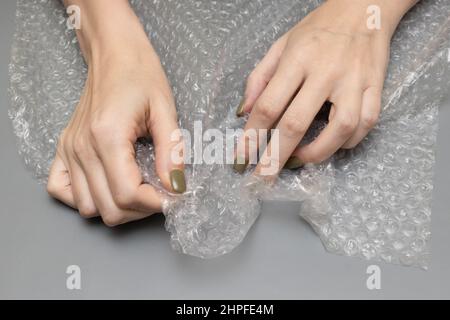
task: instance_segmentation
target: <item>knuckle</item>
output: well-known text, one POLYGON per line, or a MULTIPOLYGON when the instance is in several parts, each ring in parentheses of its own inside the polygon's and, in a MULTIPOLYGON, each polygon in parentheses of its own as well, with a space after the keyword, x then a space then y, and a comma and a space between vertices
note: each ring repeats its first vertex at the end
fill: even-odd
POLYGON ((124 223, 124 216, 120 211, 114 210, 115 211, 111 211, 101 217, 105 225, 109 227, 115 227, 124 223))
POLYGON ((369 113, 362 116, 361 120, 361 124, 364 128, 369 130, 375 127, 378 122, 378 118, 379 118, 378 114, 373 113, 369 113))
POLYGON ((278 118, 278 111, 276 107, 275 108, 275 104, 271 99, 265 98, 264 98, 258 102, 257 103, 255 107, 255 108, 259 115, 263 117, 264 120, 269 120, 271 121, 277 118, 278 118))
POLYGON ((281 124, 287 136, 293 138, 300 138, 306 134, 307 128, 302 121, 301 121, 294 116, 290 115, 286 115, 285 118, 281 124))
POLYGON ((339 67, 334 66, 327 68, 323 73, 323 79, 324 83, 333 83, 337 80, 339 79, 342 74, 342 70, 339 67))
POLYGON ((301 48, 300 47, 295 50, 288 51, 290 52, 285 56, 284 55, 282 56, 288 58, 289 61, 291 65, 295 66, 296 69, 300 71, 304 71, 303 68, 304 67, 306 68, 308 63, 311 59, 310 60, 310 55, 306 52, 301 50, 301 48))
POLYGON ((332 68, 327 72, 327 76, 325 78, 327 83, 331 82, 332 83, 339 79, 342 73, 340 69, 336 68, 332 68))
POLYGON ((114 123, 103 120, 96 120, 98 121, 93 121, 90 125, 89 129, 90 133, 94 139, 103 139, 107 137, 113 132, 114 132, 114 127, 113 129, 114 123))
POLYGON ((78 209, 80 216, 87 219, 95 216, 97 211, 94 205, 93 204, 83 203, 79 205, 78 204, 78 209))
POLYGON ((325 64, 320 64, 319 66, 319 70, 321 70, 317 73, 320 74, 320 78, 316 79, 321 82, 323 85, 333 83, 335 82, 344 75, 345 75, 345 70, 342 65, 338 64, 331 65, 325 64))
POLYGON ((337 120, 338 128, 340 132, 344 135, 349 135, 353 133, 356 129, 358 125, 358 121, 357 117, 350 113, 345 113, 337 120))
POLYGON ((118 207, 121 208, 129 208, 133 206, 135 202, 135 197, 133 193, 129 191, 120 191, 122 192, 118 192, 114 197, 114 200, 118 207))
POLYGON ((52 177, 50 177, 47 183, 46 187, 47 193, 51 196, 56 198, 59 192, 59 189, 56 183, 52 177))

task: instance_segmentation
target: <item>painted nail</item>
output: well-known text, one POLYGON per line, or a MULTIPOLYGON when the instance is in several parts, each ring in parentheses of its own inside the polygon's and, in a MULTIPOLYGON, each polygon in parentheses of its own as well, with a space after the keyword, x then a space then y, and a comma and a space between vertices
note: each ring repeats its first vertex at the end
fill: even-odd
POLYGON ((170 172, 170 179, 173 191, 177 193, 183 193, 186 191, 186 187, 185 176, 183 171, 179 169, 175 169, 170 172))
POLYGON ((242 99, 242 100, 238 107, 236 112, 236 116, 239 117, 243 116, 244 107, 245 99, 242 99))
POLYGON ((297 169, 303 166, 304 165, 302 161, 297 157, 293 156, 291 156, 288 160, 284 166, 285 169, 297 169))
POLYGON ((238 156, 235 160, 233 167, 235 171, 241 174, 244 172, 248 164, 248 161, 245 159, 239 156, 238 156))

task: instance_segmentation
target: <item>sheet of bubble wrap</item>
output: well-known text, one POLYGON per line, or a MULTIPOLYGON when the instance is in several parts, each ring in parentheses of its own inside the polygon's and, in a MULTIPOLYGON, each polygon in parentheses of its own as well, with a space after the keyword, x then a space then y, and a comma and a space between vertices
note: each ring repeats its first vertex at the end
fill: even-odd
MULTIPOLYGON (((240 243, 259 214, 261 200, 294 200, 302 202, 300 215, 311 224, 328 250, 334 253, 426 268, 429 252, 432 185, 438 110, 441 99, 449 85, 448 61, 450 25, 450 4, 448 0, 423 0, 403 20, 393 40, 388 74, 383 95, 383 110, 379 124, 359 147, 353 150, 340 152, 327 163, 294 171, 283 171, 276 185, 268 187, 248 174, 241 176, 233 172, 229 165, 191 165, 187 167, 188 192, 182 196, 169 195, 161 188, 153 167, 154 154, 151 142, 142 140, 137 143, 137 159, 145 180, 158 188, 166 197, 164 212, 173 247, 187 254, 207 258, 227 253, 240 243)), ((246 77, 275 40, 322 2, 311 0, 182 0, 133 0, 132 4, 161 59, 174 91, 181 127, 192 131, 195 121, 201 121, 203 128, 242 128, 246 119, 236 119, 234 112, 242 97, 246 77)), ((18 0, 17 25, 10 67, 11 118, 18 141, 19 152, 39 182, 45 183, 60 131, 65 127, 78 100, 86 77, 86 68, 79 50, 74 32, 67 29, 65 11, 59 0, 18 0)), ((318 121, 309 134, 312 138, 324 124, 318 121)), ((292 250, 297 250, 297 243, 291 243, 292 250)))

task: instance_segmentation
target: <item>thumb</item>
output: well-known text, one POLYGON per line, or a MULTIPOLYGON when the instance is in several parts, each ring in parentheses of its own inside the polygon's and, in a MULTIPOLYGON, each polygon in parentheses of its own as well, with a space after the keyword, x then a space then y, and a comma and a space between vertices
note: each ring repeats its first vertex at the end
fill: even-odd
POLYGON ((53 197, 73 208, 76 209, 76 204, 73 196, 71 183, 70 179, 69 172, 62 159, 58 152, 57 152, 54 160, 50 169, 49 174, 47 185, 47 192, 53 197))
POLYGON ((156 171, 164 187, 168 190, 175 193, 184 193, 186 190, 186 184, 184 170, 184 144, 182 135, 178 125, 176 111, 174 104, 175 103, 164 101, 154 102, 151 106, 149 129, 155 146, 156 166, 156 171))

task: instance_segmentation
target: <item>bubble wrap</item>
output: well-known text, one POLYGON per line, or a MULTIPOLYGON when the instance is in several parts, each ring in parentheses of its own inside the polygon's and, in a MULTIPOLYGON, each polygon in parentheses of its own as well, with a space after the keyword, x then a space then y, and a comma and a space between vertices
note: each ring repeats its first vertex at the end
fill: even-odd
MULTIPOLYGON (((259 214, 261 200, 292 200, 301 202, 300 215, 310 223, 321 239, 326 249, 333 253, 426 268, 429 251, 432 184, 438 108, 450 78, 448 67, 450 19, 450 3, 446 0, 422 1, 403 20, 392 42, 391 57, 383 98, 383 109, 379 124, 358 147, 350 151, 341 151, 326 163, 293 171, 283 171, 274 187, 263 184, 248 173, 242 176, 233 172, 229 165, 188 165, 186 173, 189 191, 183 196, 168 195, 161 187, 153 167, 154 157, 152 144, 145 139, 136 143, 137 160, 146 182, 153 184, 166 196, 164 212, 173 247, 184 253, 205 258, 214 257, 229 252, 241 242, 259 214)), ((200 120, 204 128, 242 128, 246 119, 235 118, 235 110, 243 94, 246 78, 274 41, 322 2, 311 0, 182 0, 133 0, 132 4, 161 59, 173 89, 182 128, 192 131, 194 122, 200 120)), ((45 182, 54 155, 59 134, 66 125, 79 99, 87 73, 74 32, 67 29, 65 11, 59 0, 18 0, 17 23, 10 68, 11 117, 20 153, 39 182, 45 182)), ((323 125, 319 122, 310 130, 313 137, 323 125)), ((296 244, 292 242, 292 250, 297 250, 296 244)))

